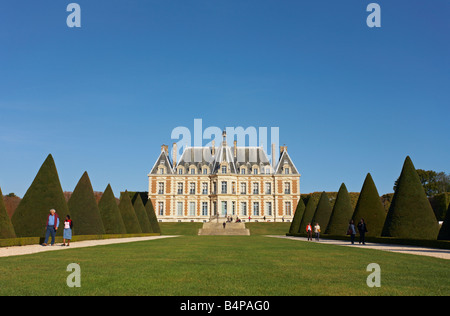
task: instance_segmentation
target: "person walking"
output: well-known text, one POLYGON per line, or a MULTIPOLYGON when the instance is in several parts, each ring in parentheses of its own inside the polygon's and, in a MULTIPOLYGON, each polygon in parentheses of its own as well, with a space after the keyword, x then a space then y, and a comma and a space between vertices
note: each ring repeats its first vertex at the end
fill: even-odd
POLYGON ((358 224, 358 230, 360 235, 359 244, 361 244, 365 245, 365 234, 368 232, 366 223, 365 222, 363 218, 361 218, 360 222, 358 224))
POLYGON ((316 236, 316 240, 319 241, 320 233, 320 227, 319 223, 316 222, 316 225, 314 227, 314 231, 316 236))
POLYGON ((224 220, 223 225, 223 229, 227 228, 226 227, 226 222, 224 220))
POLYGON ((352 220, 350 220, 347 232, 347 235, 350 235, 351 241, 352 246, 354 243, 356 233, 355 224, 354 226, 354 221, 352 220))
POLYGON ((67 246, 70 246, 70 242, 72 238, 72 234, 73 222, 70 218, 70 215, 67 215, 65 220, 64 223, 63 239, 63 243, 62 246, 66 246, 66 239, 67 241, 67 246))
POLYGON ((54 246, 55 240, 56 232, 59 226, 60 221, 55 209, 51 209, 47 218, 46 229, 45 239, 43 245, 43 246, 47 246, 49 237, 51 236, 52 238, 51 246, 54 246))
POLYGON ((307 237, 309 242, 311 240, 312 242, 312 228, 311 223, 308 223, 306 227, 307 237))

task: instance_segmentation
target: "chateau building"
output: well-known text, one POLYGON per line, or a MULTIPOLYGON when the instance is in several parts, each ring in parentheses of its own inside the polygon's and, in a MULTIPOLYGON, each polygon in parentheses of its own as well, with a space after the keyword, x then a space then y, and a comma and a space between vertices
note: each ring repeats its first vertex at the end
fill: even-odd
MULTIPOLYGON (((149 174, 149 197, 153 203, 156 214, 160 222, 206 222, 213 219, 231 216, 234 220, 238 217, 242 222, 255 221, 268 221, 272 222, 291 221, 293 217, 300 195, 300 174, 291 159, 287 151, 287 146, 280 146, 280 152, 279 159, 274 159, 270 162, 267 155, 262 147, 238 147, 235 140, 233 148, 227 145, 225 130, 221 145, 216 147, 213 140, 211 147, 186 147, 177 162, 177 146, 173 146, 173 162, 169 157, 168 146, 162 145, 160 154, 149 174)), ((272 154, 276 146, 272 144, 272 154)))

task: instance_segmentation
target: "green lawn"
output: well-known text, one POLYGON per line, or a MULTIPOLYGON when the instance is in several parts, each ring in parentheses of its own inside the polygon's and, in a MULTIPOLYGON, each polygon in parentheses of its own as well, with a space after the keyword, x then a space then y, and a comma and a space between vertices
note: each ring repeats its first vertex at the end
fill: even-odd
POLYGON ((251 296, 278 295, 450 295, 450 263, 446 260, 427 257, 392 253, 373 250, 295 241, 254 235, 250 236, 185 236, 158 240, 47 252, 23 256, 0 258, 0 295, 186 295, 190 296, 207 295, 247 295, 251 296), (67 265, 73 262, 81 265, 81 288, 68 288, 65 280, 70 272, 66 272, 67 265), (366 279, 370 272, 366 272, 367 265, 373 262, 381 266, 381 288, 369 288, 366 284, 366 279))

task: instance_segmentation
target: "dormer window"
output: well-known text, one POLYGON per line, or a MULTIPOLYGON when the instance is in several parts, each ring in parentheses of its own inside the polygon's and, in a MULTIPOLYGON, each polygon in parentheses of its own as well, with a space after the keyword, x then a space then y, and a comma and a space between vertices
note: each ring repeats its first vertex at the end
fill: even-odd
POLYGON ((227 172, 227 165, 226 167, 225 165, 221 167, 222 174, 226 174, 227 172))
POLYGON ((289 174, 290 173, 290 169, 288 168, 284 168, 284 172, 285 174, 289 174))
POLYGON ((191 168, 190 170, 190 174, 193 175, 197 174, 196 173, 196 172, 195 168, 191 168))

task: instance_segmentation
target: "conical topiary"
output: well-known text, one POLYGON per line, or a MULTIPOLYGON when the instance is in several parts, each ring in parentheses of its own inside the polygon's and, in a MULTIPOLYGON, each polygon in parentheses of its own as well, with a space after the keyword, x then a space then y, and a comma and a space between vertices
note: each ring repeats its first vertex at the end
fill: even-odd
POLYGON ((107 234, 126 234, 127 232, 118 206, 112 189, 109 183, 108 184, 98 204, 99 210, 102 220, 106 235, 107 234))
POLYGON ((153 233, 152 229, 146 210, 141 198, 138 194, 133 205, 136 215, 139 221, 141 227, 142 233, 153 233))
POLYGON ((430 204, 415 168, 409 156, 407 156, 404 163, 398 182, 396 190, 389 209, 383 229, 383 236, 392 237, 418 239, 436 239, 439 232, 439 226, 436 217, 430 204))
POLYGON ((315 214, 314 213, 313 223, 318 223, 324 233, 328 225, 331 216, 332 210, 327 193, 324 191, 322 193, 317 206, 315 214))
POLYGON ((47 159, 43 163, 34 180, 19 204, 11 219, 16 233, 17 237, 43 237, 45 234, 46 224, 50 209, 55 209, 60 220, 60 224, 56 235, 62 235, 63 229, 63 223, 65 216, 69 214, 69 211, 59 179, 57 171, 52 155, 48 155, 47 159))
POLYGON ((450 240, 450 204, 449 204, 442 226, 439 232, 438 239, 441 240, 450 240))
POLYGON ((318 201, 319 200, 316 194, 311 194, 307 202, 305 209, 300 226, 299 232, 302 233, 306 233, 306 227, 310 222, 312 225, 312 221, 317 207, 318 201))
POLYGON ((342 183, 338 192, 328 226, 326 230, 326 234, 335 235, 345 235, 347 231, 349 223, 352 217, 354 210, 352 206, 350 196, 344 183, 342 183))
POLYGON ((376 187, 370 173, 368 173, 366 177, 357 202, 352 218, 355 223, 355 227, 359 223, 362 218, 366 222, 368 232, 365 234, 368 236, 380 236, 382 231, 384 222, 386 217, 386 212, 382 203, 376 187))
POLYGON ((153 233, 157 233, 161 234, 161 232, 158 220, 156 214, 154 210, 153 204, 150 197, 145 205, 145 208, 151 225, 153 233))
POLYGON ((17 237, 16 236, 12 223, 9 217, 3 200, 3 195, 0 187, 0 239, 13 238, 17 237))
POLYGON ((100 213, 89 177, 86 171, 84 172, 69 200, 68 203, 69 210, 73 221, 73 233, 79 235, 98 235, 105 234, 105 231, 100 213))
POLYGON ((290 226, 289 233, 290 234, 295 234, 300 232, 300 228, 301 220, 302 220, 305 209, 305 205, 302 199, 300 198, 298 202, 297 207, 295 212, 294 217, 290 226))
POLYGON ((125 191, 125 192, 121 194, 119 206, 119 209, 121 213, 123 221, 125 225, 128 234, 131 234, 142 233, 138 218, 137 217, 133 206, 131 202, 131 200, 127 191, 125 191))

